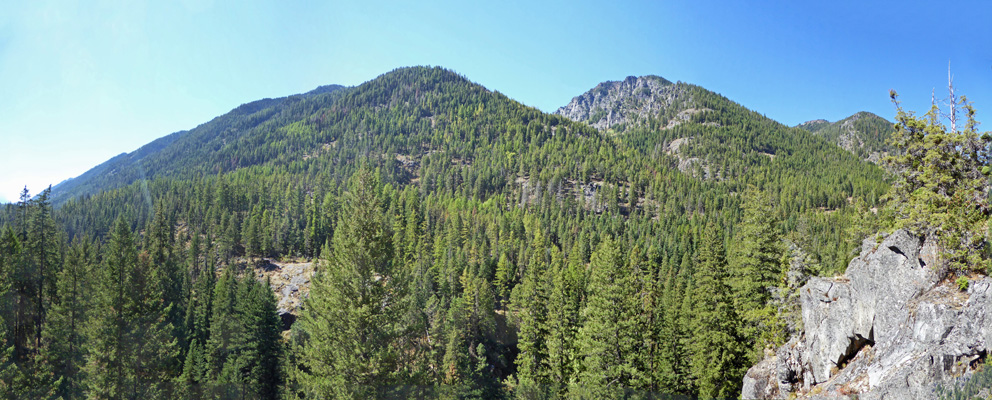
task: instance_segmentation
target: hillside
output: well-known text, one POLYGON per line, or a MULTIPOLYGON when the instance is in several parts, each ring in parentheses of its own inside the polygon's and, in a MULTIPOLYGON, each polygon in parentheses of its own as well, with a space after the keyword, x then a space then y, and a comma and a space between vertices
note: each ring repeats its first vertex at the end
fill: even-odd
POLYGON ((887 142, 893 131, 893 123, 872 113, 862 111, 839 121, 832 123, 822 119, 809 121, 799 125, 797 127, 818 135, 854 154, 861 158, 878 164, 884 154, 891 150, 887 142))
MULTIPOLYGON (((304 388, 318 390, 345 371, 365 369, 346 358, 318 357, 361 343, 361 362, 376 364, 353 389, 356 397, 386 396, 425 397, 402 390, 455 391, 486 399, 534 393, 602 397, 614 391, 693 394, 736 393, 747 365, 757 360, 766 337, 781 337, 751 304, 770 304, 760 288, 779 285, 781 264, 801 259, 807 272, 830 274, 843 268, 861 231, 862 206, 875 204, 888 187, 880 170, 817 135, 782 125, 702 87, 650 77, 600 85, 607 93, 574 103, 590 111, 615 104, 601 129, 523 105, 443 68, 417 67, 394 70, 353 88, 327 87, 305 94, 249 103, 194 129, 177 133, 111 160, 22 207, 4 206, 0 219, 12 246, 0 242, 0 260, 27 260, 7 282, 26 299, 19 313, 4 317, 14 325, 9 340, 20 363, 45 344, 33 338, 48 328, 49 303, 63 301, 51 282, 69 282, 51 272, 78 267, 125 272, 157 283, 122 292, 114 274, 79 275, 86 305, 150 298, 163 300, 142 305, 133 322, 168 321, 177 340, 175 354, 162 349, 161 376, 181 378, 187 390, 222 390, 232 368, 271 368, 263 372, 240 374, 245 398, 304 388), (688 355, 696 332, 714 331, 695 316, 709 311, 683 299, 710 297, 714 292, 736 296, 724 302, 752 331, 705 338, 712 348, 730 349, 725 366, 706 369, 720 375, 707 382, 689 373, 710 358, 688 355), (66 242, 41 259, 38 247, 53 240, 66 242), (88 237, 100 241, 99 256, 83 250, 88 237), (294 320, 282 341, 274 341, 273 330, 294 320), (727 274, 732 288, 716 286, 713 274, 727 274), (279 307, 300 317, 277 320, 279 307), (271 354, 247 345, 262 339, 271 354), (617 358, 591 357, 607 347, 617 358), (281 293, 283 305, 259 288, 281 293), (65 266, 33 267, 68 258, 65 266), (617 342, 606 334, 622 325, 617 342), (614 371, 607 381, 594 371, 614 371), (317 270, 311 280, 302 266, 317 270), (353 328, 365 329, 360 341, 353 328)), ((94 354, 104 354, 100 336, 85 336, 94 354)), ((94 313, 94 326, 110 326, 110 314, 94 313)))
POLYGON ((131 153, 121 154, 95 167, 76 178, 69 179, 54 186, 51 195, 54 204, 59 205, 72 198, 93 194, 127 185, 139 180, 163 176, 202 173, 212 165, 218 172, 226 168, 239 168, 238 161, 234 160, 229 164, 219 161, 224 155, 242 148, 246 144, 240 139, 254 131, 270 129, 274 126, 283 126, 306 113, 306 109, 325 106, 331 102, 344 87, 339 85, 327 85, 304 94, 274 99, 264 99, 244 104, 221 116, 188 131, 180 131, 156 140, 131 153))

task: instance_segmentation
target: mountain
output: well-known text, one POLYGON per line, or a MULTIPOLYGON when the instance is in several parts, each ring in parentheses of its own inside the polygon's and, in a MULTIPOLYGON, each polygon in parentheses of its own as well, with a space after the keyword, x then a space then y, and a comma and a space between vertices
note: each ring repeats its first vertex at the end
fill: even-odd
MULTIPOLYGON (((42 195, 27 208, 0 206, 0 225, 13 226, 0 239, 0 260, 21 260, 16 243, 25 243, 33 254, 56 237, 69 241, 89 237, 104 242, 100 256, 113 262, 124 254, 173 299, 154 303, 177 329, 176 351, 187 361, 162 360, 163 375, 204 391, 226 387, 259 388, 258 383, 234 385, 224 379, 264 378, 268 385, 321 391, 358 378, 380 390, 451 390, 483 398, 560 396, 603 398, 618 388, 633 393, 675 393, 712 398, 739 391, 744 369, 760 356, 765 338, 783 337, 777 322, 764 320, 727 295, 715 307, 732 311, 714 336, 693 315, 714 313, 683 300, 713 293, 746 293, 765 305, 764 288, 778 285, 783 262, 828 275, 842 270, 857 244, 868 206, 874 206, 889 187, 881 170, 815 133, 782 125, 703 87, 650 76, 600 84, 555 114, 543 113, 440 67, 412 67, 393 70, 355 87, 324 86, 309 93, 248 103, 189 131, 178 132, 111 160, 53 189, 58 205, 49 210, 42 195), (256 363, 254 311, 265 315, 267 338, 278 337, 278 306, 288 339, 266 347, 293 353, 288 357, 269 357, 292 371, 218 374, 256 363), (346 366, 358 354, 331 360, 343 343, 363 343, 361 367, 346 366), (727 352, 726 357, 701 356, 685 347, 697 338, 727 352), (368 342, 329 315, 349 317, 376 341, 368 342), (248 284, 258 280, 280 293, 281 303, 248 284), (746 324, 734 315, 746 316, 753 331, 729 334, 725 328, 746 324), (48 214, 58 223, 59 235, 41 223, 48 214), (246 336, 220 352, 229 335, 246 336), (725 366, 700 367, 712 360, 724 360, 725 366), (341 328, 330 336, 321 327, 341 328)), ((34 354, 36 328, 56 296, 40 284, 66 289, 51 268, 19 268, 17 279, 0 275, 27 299, 21 315, 2 315, 1 321, 15 321, 14 355, 34 354)), ((104 288, 118 280, 113 274, 99 274, 104 288)), ((422 393, 389 393, 393 397, 431 397, 422 393)), ((47 261, 80 259, 53 253, 47 261)))
MULTIPOLYGON (((326 85, 304 94, 274 99, 264 99, 244 104, 221 116, 188 131, 180 131, 155 140, 131 153, 123 153, 91 169, 79 176, 60 183, 52 188, 51 198, 54 204, 59 205, 72 198, 93 194, 130 184, 138 180, 182 173, 183 168, 201 167, 211 159, 215 160, 229 148, 228 141, 234 146, 243 145, 238 142, 244 133, 257 128, 261 125, 271 126, 285 124, 288 119, 298 116, 302 108, 328 103, 346 88, 339 85, 326 85)), ((217 163, 218 172, 223 167, 222 163, 217 163)))
POLYGON ((629 124, 636 124, 655 117, 663 110, 674 108, 676 101, 683 105, 690 99, 680 99, 681 87, 663 78, 656 76, 635 77, 631 76, 621 81, 609 81, 601 83, 591 90, 572 99, 570 103, 558 109, 555 114, 577 121, 584 122, 600 130, 605 130, 624 127, 629 124))
POLYGON ((821 119, 804 122, 796 127, 809 131, 824 138, 851 152, 859 157, 877 164, 883 155, 891 149, 886 142, 894 130, 893 123, 872 113, 863 111, 833 123, 821 119))

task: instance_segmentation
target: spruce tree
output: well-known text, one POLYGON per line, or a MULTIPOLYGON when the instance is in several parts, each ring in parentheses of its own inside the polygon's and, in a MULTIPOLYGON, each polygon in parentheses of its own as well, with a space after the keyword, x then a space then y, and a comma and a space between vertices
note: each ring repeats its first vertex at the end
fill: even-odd
POLYGON ((710 222, 706 228, 697 253, 694 283, 691 294, 692 308, 691 330, 694 334, 689 346, 691 357, 691 370, 699 396, 703 398, 726 398, 736 396, 739 392, 738 380, 742 363, 737 334, 738 318, 733 307, 733 299, 725 280, 726 263, 723 239, 721 229, 710 222))
POLYGON ((94 291, 95 299, 88 334, 89 349, 85 371, 88 397, 117 399, 130 398, 156 399, 170 397, 170 384, 176 359, 176 340, 171 337, 172 327, 168 322, 169 306, 162 301, 161 277, 145 256, 139 257, 136 240, 124 218, 118 218, 106 249, 100 275, 94 291))
POLYGON ((579 332, 578 343, 582 369, 576 383, 572 388, 572 393, 577 397, 618 398, 635 381, 641 378, 633 356, 640 343, 639 338, 640 332, 636 332, 636 291, 633 274, 624 267, 628 265, 621 260, 619 248, 611 238, 607 237, 593 254, 590 263, 591 275, 588 285, 588 302, 583 312, 585 322, 579 332))
POLYGON ((324 258, 318 266, 301 319, 307 340, 299 357, 304 373, 300 380, 301 389, 315 397, 358 398, 376 397, 379 391, 401 382, 403 377, 397 376, 398 343, 402 340, 402 327, 397 326, 403 311, 400 306, 406 283, 395 280, 393 275, 391 236, 384 223, 378 195, 378 184, 369 171, 361 170, 352 178, 333 237, 331 249, 323 252, 324 258))

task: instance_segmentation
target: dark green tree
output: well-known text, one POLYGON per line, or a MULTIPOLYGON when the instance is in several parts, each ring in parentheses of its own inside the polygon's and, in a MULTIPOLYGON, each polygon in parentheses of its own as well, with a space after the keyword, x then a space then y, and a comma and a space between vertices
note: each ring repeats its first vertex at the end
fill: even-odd
POLYGON ((86 358, 85 326, 91 309, 91 294, 93 290, 91 277, 94 271, 93 265, 96 260, 96 250, 92 242, 86 238, 77 238, 70 249, 65 265, 58 275, 57 286, 57 294, 50 310, 43 334, 44 346, 42 352, 45 362, 53 367, 55 376, 59 378, 56 394, 64 398, 82 398, 84 393, 82 372, 86 358))
POLYGON ((635 354, 641 343, 640 332, 636 331, 638 309, 634 276, 620 256, 621 252, 612 238, 605 238, 592 256, 590 265, 591 273, 588 286, 588 302, 583 312, 585 322, 579 332, 578 342, 581 367, 577 380, 571 392, 580 397, 613 398, 621 396, 627 388, 640 379, 641 372, 635 367, 635 354))
POLYGON ((85 371, 87 392, 89 397, 118 399, 131 398, 155 399, 170 397, 170 388, 176 361, 176 340, 171 336, 173 327, 168 323, 169 305, 163 303, 161 275, 151 264, 146 256, 139 257, 136 240, 124 218, 118 218, 106 249, 100 274, 94 289, 95 296, 87 339, 89 346, 85 371))
POLYGON ((750 187, 744 192, 743 219, 735 237, 730 268, 732 272, 730 283, 735 295, 735 309, 739 311, 742 322, 742 337, 753 345, 750 356, 754 362, 761 356, 761 350, 776 339, 778 326, 775 309, 770 305, 771 289, 780 283, 782 273, 780 261, 784 253, 784 249, 774 208, 768 196, 759 192, 755 187, 750 187))
POLYGON ((726 281, 727 263, 725 259, 724 243, 721 228, 711 223, 705 229, 696 258, 696 268, 691 296, 692 300, 692 309, 691 330, 694 334, 689 346, 691 357, 691 370, 699 396, 703 398, 728 398, 736 396, 740 391, 739 382, 743 361, 736 330, 739 325, 739 321, 733 306, 733 298, 726 281))

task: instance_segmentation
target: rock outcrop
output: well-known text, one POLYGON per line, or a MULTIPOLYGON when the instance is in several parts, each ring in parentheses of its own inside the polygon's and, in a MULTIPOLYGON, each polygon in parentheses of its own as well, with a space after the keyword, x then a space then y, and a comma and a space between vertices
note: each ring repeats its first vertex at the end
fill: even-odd
POLYGON ((992 279, 985 277, 973 279, 966 292, 962 291, 952 282, 942 279, 946 274, 936 242, 923 240, 899 230, 878 243, 867 239, 863 244, 860 256, 851 261, 843 278, 811 278, 800 290, 803 330, 773 354, 749 370, 744 379, 742 397, 748 399, 774 399, 791 397, 822 399, 849 398, 884 399, 934 398, 937 385, 969 376, 977 363, 983 361, 992 339, 992 279))
POLYGON ((268 281, 277 299, 277 311, 283 323, 283 329, 287 331, 299 315, 304 299, 308 296, 311 281, 314 271, 313 263, 308 262, 298 263, 287 263, 268 260, 264 260, 255 267, 256 278, 262 281, 268 281))
MULTIPOLYGON (((621 81, 610 81, 601 83, 591 90, 572 99, 569 104, 558 109, 555 113, 573 120, 585 122, 599 130, 606 130, 619 125, 632 124, 645 120, 650 116, 656 116, 660 110, 676 105, 683 108, 692 103, 686 94, 680 93, 680 86, 658 76, 649 76, 635 77, 631 76, 621 81)), ((696 110, 686 110, 674 120, 681 121, 690 117, 696 110)))

